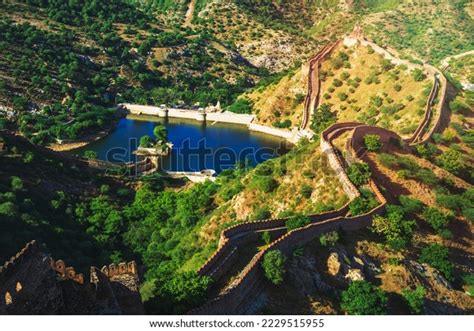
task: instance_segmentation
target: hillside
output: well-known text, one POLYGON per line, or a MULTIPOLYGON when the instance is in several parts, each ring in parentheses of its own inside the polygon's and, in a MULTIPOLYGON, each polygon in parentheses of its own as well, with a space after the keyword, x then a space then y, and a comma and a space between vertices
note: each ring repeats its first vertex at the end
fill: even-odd
POLYGON ((432 63, 438 65, 443 58, 450 55, 454 55, 474 49, 474 38, 471 32, 474 27, 473 2, 466 0, 458 0, 454 1, 442 0, 435 1, 423 0, 421 1, 404 1, 390 8, 391 10, 377 13, 363 20, 364 33, 368 34, 380 45, 387 44, 399 50, 403 50, 406 57, 430 61, 432 63))
MULTIPOLYGON (((89 201, 101 202, 105 210, 111 201, 103 198, 106 193, 115 198, 117 203, 127 201, 127 196, 131 191, 121 182, 104 176, 89 168, 85 162, 66 157, 43 148, 32 145, 23 138, 11 134, 5 131, 0 131, 0 141, 4 144, 5 152, 0 157, 0 215, 1 223, 0 258, 5 260, 12 256, 29 241, 36 240, 46 246, 46 250, 58 258, 62 258, 74 266, 80 271, 84 271, 94 264, 105 264, 111 261, 110 256, 113 250, 122 247, 118 238, 100 234, 108 240, 101 240, 94 229, 78 219, 89 201)), ((100 227, 99 222, 94 225, 100 227)))
MULTIPOLYGON (((474 145, 473 39, 474 5, 467 0, 301 0, 128 0, 94 1, 29 0, 0 3, 0 259, 5 262, 34 239, 35 270, 42 270, 48 281, 36 295, 68 279, 46 260, 50 255, 83 273, 93 265, 110 267, 90 272, 95 277, 131 276, 134 299, 140 295, 147 314, 340 314, 363 315, 392 314, 473 314, 474 252, 472 235, 474 218, 474 145), (226 126, 199 141, 198 156, 207 152, 206 139, 214 138, 224 153, 231 130, 240 130, 235 143, 255 154, 268 152, 264 139, 255 143, 255 135, 268 133, 293 143, 254 167, 242 160, 214 176, 201 168, 191 176, 203 180, 195 182, 160 168, 161 157, 196 156, 185 146, 218 122, 197 108, 220 102, 225 112, 214 118, 246 119, 246 127, 226 126), (109 133, 126 113, 118 103, 136 103, 139 125, 124 124, 116 139, 128 142, 128 147, 140 140, 143 172, 136 171, 134 176, 104 169, 111 164, 98 159, 93 146, 81 156, 51 151, 53 144, 87 142, 109 133), (199 115, 197 124, 159 119, 163 126, 145 120, 138 105, 164 105, 189 110, 160 109, 168 118, 199 115), (183 145, 168 149, 178 135, 184 136, 183 145), (170 122, 176 131, 167 136, 170 122), (136 131, 155 135, 137 137, 136 131), (260 133, 249 133, 260 125, 260 133)), ((89 287, 67 292, 61 299, 73 303, 82 294, 101 300, 89 287)), ((17 282, 7 272, 8 262, 0 273, 11 285, 17 282)), ((105 296, 120 297, 120 284, 105 296)), ((0 311, 9 304, 6 294, 0 305, 0 311)), ((105 146, 107 154, 122 147, 105 146)), ((48 313, 47 307, 39 305, 38 311, 48 313)))

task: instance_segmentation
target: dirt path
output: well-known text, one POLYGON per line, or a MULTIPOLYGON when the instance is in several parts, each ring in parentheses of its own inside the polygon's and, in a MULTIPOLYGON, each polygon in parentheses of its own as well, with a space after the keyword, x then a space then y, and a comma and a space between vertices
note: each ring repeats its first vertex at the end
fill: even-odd
POLYGON ((184 26, 189 27, 187 26, 192 26, 193 12, 194 14, 195 4, 196 0, 191 0, 187 11, 185 15, 185 19, 184 26))

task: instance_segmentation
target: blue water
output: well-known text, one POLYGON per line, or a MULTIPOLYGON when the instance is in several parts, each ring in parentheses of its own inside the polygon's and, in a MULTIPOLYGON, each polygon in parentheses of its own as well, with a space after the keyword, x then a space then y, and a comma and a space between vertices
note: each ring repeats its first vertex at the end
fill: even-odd
POLYGON ((147 135, 153 136, 153 130, 158 122, 162 123, 167 127, 168 139, 174 145, 169 156, 163 156, 160 162, 162 170, 183 171, 199 171, 205 169, 213 169, 218 173, 225 169, 232 167, 239 161, 246 161, 254 166, 266 160, 286 153, 290 148, 283 139, 268 135, 249 131, 244 125, 238 125, 217 123, 213 125, 185 119, 165 119, 143 116, 144 117, 125 118, 121 119, 116 128, 112 133, 103 138, 73 152, 82 155, 85 150, 97 151, 99 159, 115 162, 124 162, 135 161, 135 157, 132 153, 138 146, 140 137, 147 135))

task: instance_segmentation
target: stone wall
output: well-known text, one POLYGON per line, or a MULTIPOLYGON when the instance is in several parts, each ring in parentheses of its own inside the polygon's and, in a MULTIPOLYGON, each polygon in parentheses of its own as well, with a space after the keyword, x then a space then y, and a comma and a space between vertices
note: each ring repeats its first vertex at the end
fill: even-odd
POLYGON ((320 93, 320 85, 319 70, 321 63, 334 49, 340 42, 340 41, 335 42, 335 43, 327 45, 310 60, 308 66, 308 80, 307 93, 304 102, 304 109, 302 122, 300 126, 300 130, 306 130, 311 120, 311 115, 317 107, 319 101, 320 93))
POLYGON ((26 246, 2 265, 4 266, 0 266, 0 284, 5 283, 8 278, 15 272, 17 268, 21 267, 21 264, 27 259, 37 252, 38 248, 37 242, 33 240, 25 245, 26 246))
POLYGON ((84 275, 76 273, 74 268, 66 266, 65 262, 61 260, 54 260, 48 255, 42 252, 36 242, 32 241, 0 268, 0 314, 143 314, 144 310, 140 298, 137 266, 134 261, 126 263, 112 264, 100 270, 91 266, 90 282, 84 280, 84 275))
MULTIPOLYGON (((286 231, 285 223, 289 218, 282 218, 278 219, 272 219, 247 222, 235 225, 221 232, 218 248, 199 269, 198 272, 201 275, 206 275, 211 277, 216 281, 227 271, 232 267, 232 263, 238 255, 239 247, 243 246, 253 241, 257 240, 263 231, 268 231, 276 237, 282 236, 286 231)), ((347 214, 348 210, 348 203, 339 210, 312 215, 308 215, 312 223, 320 222, 347 214)))
MULTIPOLYGON (((304 227, 290 231, 276 239, 266 248, 255 255, 250 262, 242 271, 237 278, 226 290, 223 294, 200 307, 189 312, 189 314, 245 314, 247 306, 260 292, 264 276, 261 266, 264 255, 272 249, 277 249, 288 255, 295 248, 306 244, 325 233, 342 229, 346 231, 352 231, 364 228, 370 225, 374 216, 384 212, 387 201, 375 183, 370 179, 369 185, 380 204, 366 214, 350 217, 338 215, 344 211, 344 215, 348 212, 346 207, 339 211, 323 214, 319 218, 314 214, 313 222, 304 227)), ((391 139, 393 135, 374 127, 364 126, 358 123, 339 123, 332 126, 323 133, 321 139, 327 151, 334 150, 331 141, 341 134, 341 131, 353 130, 358 133, 350 139, 354 142, 355 136, 359 140, 368 132, 379 132, 383 139, 391 139)), ((231 234, 239 233, 239 229, 244 229, 248 227, 265 228, 271 221, 254 222, 262 224, 257 225, 247 224, 228 229, 231 234)), ((344 168, 339 159, 331 164, 336 172, 340 170, 344 173, 344 168)), ((352 148, 349 152, 355 160, 360 161, 359 156, 352 148)), ((220 242, 224 245, 231 240, 223 234, 220 242)), ((276 224, 281 225, 282 220, 275 220, 276 224)), ((350 145, 358 146, 362 141, 350 145)))
MULTIPOLYGON (((200 307, 191 311, 190 314, 244 314, 246 303, 251 301, 259 292, 260 285, 264 280, 263 271, 261 267, 261 263, 266 252, 275 249, 281 250, 285 254, 290 254, 293 248, 304 245, 315 239, 325 233, 342 229, 346 231, 352 231, 364 228, 370 225, 374 215, 381 214, 384 210, 386 201, 378 189, 374 192, 377 197, 382 197, 380 205, 366 214, 353 217, 338 217, 317 223, 310 224, 305 227, 293 230, 273 242, 265 249, 256 254, 249 264, 245 268, 236 280, 230 286, 224 294, 200 307)), ((375 184, 371 181, 371 186, 375 184)))
POLYGON ((339 123, 335 124, 329 128, 322 132, 320 142, 321 151, 327 155, 329 164, 335 172, 338 179, 341 183, 345 192, 351 200, 356 198, 356 197, 360 196, 360 193, 356 186, 351 182, 345 171, 345 166, 338 153, 331 143, 331 141, 339 136, 345 132, 352 130, 356 127, 363 124, 352 122, 347 123, 339 123))

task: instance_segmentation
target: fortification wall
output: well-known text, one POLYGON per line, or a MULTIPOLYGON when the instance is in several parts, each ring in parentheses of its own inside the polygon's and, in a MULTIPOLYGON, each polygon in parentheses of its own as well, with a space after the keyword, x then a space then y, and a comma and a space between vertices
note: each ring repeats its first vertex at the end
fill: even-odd
POLYGON ((407 143, 416 143, 420 138, 429 124, 432 116, 432 108, 433 102, 436 97, 438 90, 439 86, 439 82, 435 75, 433 78, 433 86, 430 92, 425 108, 424 116, 422 120, 417 128, 411 137, 407 139, 407 143))
MULTIPOLYGON (((232 267, 229 256, 233 255, 236 256, 238 253, 238 246, 242 246, 250 242, 257 240, 263 231, 269 231, 275 237, 279 237, 286 232, 285 224, 288 218, 281 218, 247 222, 235 225, 221 232, 221 236, 219 242, 219 247, 198 270, 198 274, 210 276, 216 280, 232 267)), ((313 224, 319 222, 348 214, 348 203, 344 206, 337 210, 308 216, 313 224)))
MULTIPOLYGON (((447 93, 447 85, 448 83, 446 77, 440 71, 433 67, 426 65, 437 72, 437 79, 439 87, 438 98, 438 103, 436 106, 436 112, 434 116, 433 116, 431 129, 424 135, 420 141, 421 144, 426 143, 430 139, 431 139, 434 133, 438 132, 441 126, 443 118, 447 118, 449 115, 449 111, 445 104, 447 93)), ((430 107, 432 113, 432 107, 430 107)), ((436 98, 434 96, 433 100, 436 98)))
POLYGON ((245 313, 245 303, 250 301, 260 292, 260 285, 264 279, 263 271, 261 267, 261 263, 266 252, 273 249, 281 250, 285 254, 290 254, 294 247, 304 245, 315 239, 321 235, 328 232, 343 229, 347 231, 352 231, 367 227, 371 224, 373 216, 383 213, 386 201, 378 189, 375 194, 382 197, 381 204, 366 214, 354 217, 339 217, 318 223, 313 223, 303 228, 296 229, 289 232, 272 243, 264 250, 255 255, 252 260, 241 273, 237 279, 223 295, 190 312, 190 314, 240 314, 245 313))
POLYGON ((24 245, 26 246, 2 265, 4 266, 0 266, 0 284, 4 284, 9 277, 15 273, 17 269, 21 267, 23 262, 35 254, 38 250, 38 243, 34 240, 24 245))
POLYGON ((306 130, 309 124, 311 119, 311 115, 317 107, 319 101, 320 91, 320 87, 319 70, 321 63, 336 47, 340 42, 340 41, 335 42, 335 43, 327 45, 319 52, 309 61, 308 70, 308 82, 307 93, 304 102, 304 109, 302 122, 300 126, 300 130, 306 130))
MULTIPOLYGON (((260 285, 264 280, 263 271, 261 267, 261 263, 265 254, 272 249, 277 249, 288 255, 294 247, 304 245, 315 239, 325 233, 342 229, 346 231, 352 231, 364 228, 370 225, 374 216, 382 214, 384 212, 387 201, 373 180, 369 180, 369 185, 380 203, 377 207, 365 214, 352 217, 339 216, 338 211, 330 214, 326 214, 327 217, 334 216, 333 218, 324 219, 323 215, 319 222, 314 222, 304 227, 290 231, 271 243, 268 247, 255 255, 251 261, 243 270, 237 278, 229 287, 225 293, 202 306, 189 312, 191 314, 241 314, 245 313, 246 303, 252 301, 257 296, 261 289, 260 285)), ((331 151, 333 149, 331 140, 338 136, 341 130, 353 129, 357 133, 356 137, 352 136, 351 140, 357 139, 360 140, 367 132, 378 133, 387 141, 394 136, 387 131, 376 127, 362 126, 358 123, 340 123, 334 125, 323 133, 321 141, 325 142, 331 151)), ((351 152, 356 160, 359 157, 353 149, 351 152)), ((262 222, 262 227, 269 223, 268 222, 262 222)), ((357 146, 361 141, 350 145, 357 146)), ((251 226, 250 223, 244 226, 251 226)))
POLYGON ((329 164, 335 172, 338 179, 341 183, 345 192, 351 200, 356 198, 361 195, 357 188, 351 181, 347 175, 345 171, 345 167, 343 163, 335 149, 332 144, 331 141, 339 136, 343 133, 347 131, 352 130, 356 127, 362 125, 359 123, 337 123, 329 128, 322 132, 321 136, 320 145, 322 152, 327 155, 329 164))

